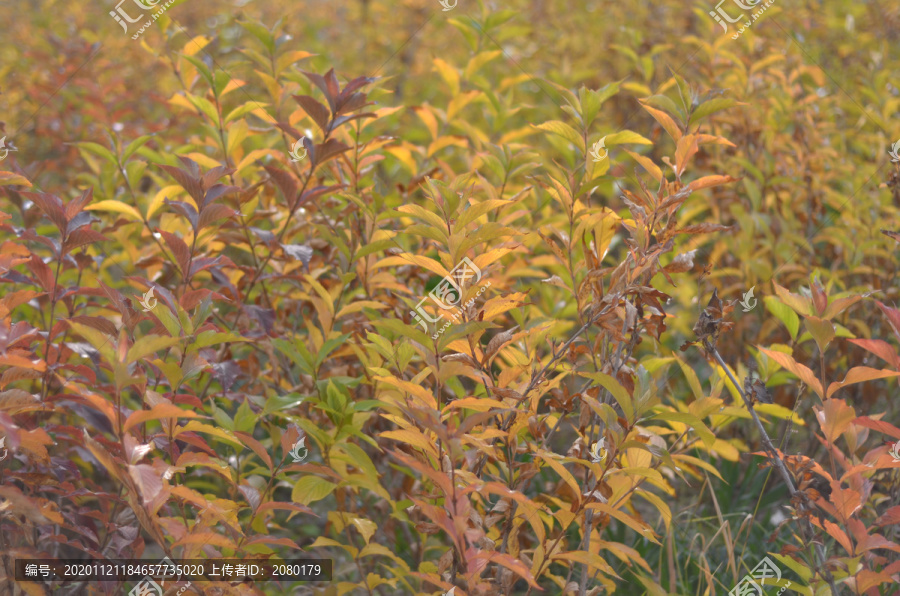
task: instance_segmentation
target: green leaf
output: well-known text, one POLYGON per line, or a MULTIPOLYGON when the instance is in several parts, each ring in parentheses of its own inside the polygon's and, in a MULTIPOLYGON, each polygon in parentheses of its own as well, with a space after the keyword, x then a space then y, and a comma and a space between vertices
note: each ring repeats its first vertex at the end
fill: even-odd
POLYGON ((245 399, 236 411, 234 418, 234 426, 233 430, 246 433, 251 434, 256 425, 258 417, 251 409, 247 400, 245 399))
POLYGON ((214 84, 213 76, 209 69, 204 62, 195 56, 183 54, 182 57, 195 66, 209 84, 211 88, 214 84))
POLYGON ((640 144, 645 144, 652 145, 652 141, 635 132, 627 130, 625 130, 605 136, 605 142, 606 146, 625 144, 629 143, 640 144))
POLYGON ((269 30, 259 23, 248 21, 241 21, 239 24, 246 30, 263 43, 271 55, 275 53, 275 42, 274 38, 269 30))
POLYGON ((300 405, 305 399, 296 393, 292 393, 282 396, 273 396, 266 401, 261 414, 263 415, 282 410, 293 408, 300 405))
POLYGON ((835 332, 833 324, 829 321, 818 318, 811 315, 803 318, 806 328, 817 343, 820 353, 824 353, 826 347, 835 338, 835 332))
POLYGON ((250 101, 239 106, 227 114, 225 121, 226 124, 232 121, 242 117, 256 109, 262 109, 268 106, 268 104, 254 101, 250 101))
POLYGON ((538 125, 534 125, 536 128, 547 131, 560 136, 564 138, 573 144, 583 153, 585 150, 583 138, 576 130, 566 123, 556 120, 552 120, 538 125))
POLYGON ((648 105, 663 110, 672 116, 676 116, 683 119, 683 114, 681 110, 668 96, 662 95, 654 95, 642 101, 648 105))
POLYGON ((338 337, 333 338, 325 342, 319 351, 316 360, 316 369, 327 359, 329 354, 342 345, 343 345, 350 336, 350 334, 344 334, 338 337))
POLYGON ((116 156, 107 148, 97 143, 89 142, 76 142, 75 145, 81 149, 104 158, 113 165, 117 166, 118 160, 116 156))
POLYGON ((283 339, 273 339, 272 343, 280 352, 288 356, 299 367, 302 372, 311 376, 314 375, 313 362, 313 358, 300 337, 293 343, 283 339))
POLYGON ((775 296, 764 296, 764 302, 767 310, 785 325, 790 334, 791 339, 796 339, 800 324, 800 319, 794 310, 782 302, 775 296))
POLYGON ((215 106, 210 102, 204 98, 190 94, 186 94, 186 97, 190 103, 207 116, 217 127, 219 124, 219 118, 215 106))
POLYGON ((689 125, 693 124, 701 119, 719 111, 724 110, 738 104, 737 100, 730 98, 715 98, 701 104, 695 109, 690 118, 689 125))
POLYGON ((292 491, 291 497, 294 502, 306 505, 323 499, 333 492, 337 485, 317 476, 304 476, 295 485, 292 491))
POLYGON ((634 401, 632 397, 622 385, 614 378, 604 373, 598 372, 587 373, 582 371, 581 375, 597 382, 608 391, 616 400, 625 415, 626 420, 630 423, 634 423, 634 401))
POLYGON ((134 140, 130 143, 126 147, 122 157, 122 163, 127 162, 130 157, 147 142, 155 135, 143 135, 134 140))
POLYGON ((154 354, 158 351, 171 347, 180 343, 181 338, 177 337, 169 337, 154 335, 140 337, 128 351, 126 359, 128 363, 134 362, 150 354, 154 354))

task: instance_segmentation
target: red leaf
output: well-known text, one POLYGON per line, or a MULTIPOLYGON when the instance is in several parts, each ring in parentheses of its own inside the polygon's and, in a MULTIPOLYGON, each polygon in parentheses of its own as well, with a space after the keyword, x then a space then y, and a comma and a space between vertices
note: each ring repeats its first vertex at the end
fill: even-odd
POLYGON ((187 275, 191 256, 190 250, 184 242, 176 235, 158 229, 157 231, 161 234, 172 252, 183 275, 187 275))
POLYGON ((326 107, 310 96, 306 95, 293 95, 294 99, 313 120, 324 133, 327 129, 330 117, 330 113, 326 107))
POLYGON ((868 416, 864 416, 853 419, 852 423, 858 425, 863 426, 892 437, 896 439, 900 439, 900 428, 897 427, 885 421, 873 419, 868 416))
POLYGON ((876 300, 878 306, 887 317, 894 333, 896 337, 900 340, 900 310, 889 307, 885 305, 881 302, 876 300))
POLYGON ((900 359, 892 346, 883 340, 873 339, 848 339, 848 341, 865 349, 874 354, 893 366, 895 369, 900 368, 900 359))

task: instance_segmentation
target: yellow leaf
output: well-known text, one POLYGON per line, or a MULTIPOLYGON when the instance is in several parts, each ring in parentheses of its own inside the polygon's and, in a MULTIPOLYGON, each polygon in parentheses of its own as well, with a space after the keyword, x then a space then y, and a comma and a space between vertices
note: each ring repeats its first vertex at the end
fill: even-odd
POLYGON ((487 322, 499 315, 522 305, 527 297, 525 293, 516 293, 505 296, 496 297, 489 300, 485 303, 482 309, 484 313, 482 319, 487 322))
POLYGON ((17 185, 30 187, 32 186, 31 182, 21 175, 6 171, 0 171, 0 186, 17 185))
POLYGON ((172 544, 172 548, 189 544, 215 546, 231 549, 237 549, 237 545, 231 540, 224 536, 210 532, 203 532, 196 534, 191 534, 184 537, 172 544))
POLYGON ((184 432, 190 431, 208 434, 238 445, 242 445, 239 439, 232 434, 227 430, 215 427, 195 421, 190 421, 185 425, 177 428, 176 432, 176 436, 184 432))
POLYGON ((576 495, 580 495, 581 491, 579 486, 573 475, 558 461, 559 456, 539 449, 535 454, 542 459, 559 475, 561 479, 565 481, 576 495))
POLYGON ((139 211, 133 207, 120 201, 108 200, 103 200, 85 207, 85 210, 95 210, 110 211, 122 214, 128 216, 136 221, 144 221, 139 211))
POLYGON ((176 185, 172 185, 160 189, 151 201, 147 211, 147 219, 151 218, 159 208, 163 206, 164 202, 167 198, 171 200, 175 198, 179 194, 184 192, 180 186, 176 185))
POLYGON ((395 440, 424 450, 427 454, 434 458, 438 458, 438 453, 434 446, 435 443, 423 434, 415 429, 397 430, 382 432, 379 436, 389 439, 395 440))
POLYGON ((459 94, 460 88, 460 79, 459 74, 455 68, 440 58, 434 58, 433 61, 435 68, 450 88, 450 95, 455 96, 459 94))
POLYGON ((420 399, 426 405, 433 409, 437 409, 437 404, 433 396, 421 386, 410 382, 398 379, 394 377, 385 377, 377 376, 373 379, 393 386, 420 399))
POLYGON ((602 572, 613 577, 621 579, 612 568, 599 554, 590 553, 585 551, 571 551, 552 555, 551 559, 558 560, 560 559, 583 564, 602 572))
MULTIPOLYGON (((379 268, 389 266, 417 265, 441 277, 448 277, 449 273, 439 262, 428 257, 404 253, 403 255, 387 257, 377 262, 373 268, 379 268)), ((475 265, 480 267, 476 258, 475 265)))

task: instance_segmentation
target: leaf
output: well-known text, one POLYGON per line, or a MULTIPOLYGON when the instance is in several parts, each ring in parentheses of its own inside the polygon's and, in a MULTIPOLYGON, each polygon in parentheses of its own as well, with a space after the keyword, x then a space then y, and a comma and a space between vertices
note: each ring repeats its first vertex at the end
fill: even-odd
POLYGON ((855 411, 842 400, 832 399, 825 399, 823 407, 816 408, 816 416, 824 435, 828 442, 833 444, 842 433, 844 433, 856 417, 855 411))
POLYGON ((111 200, 103 200, 85 207, 86 210, 92 210, 111 211, 125 215, 136 221, 143 221, 143 218, 138 210, 127 204, 119 201, 111 200))
POLYGON ((821 383, 816 377, 812 370, 805 366, 796 362, 790 355, 760 347, 759 348, 762 352, 781 366, 795 375, 818 394, 820 398, 824 399, 825 395, 821 383))
POLYGON ((200 416, 192 411, 182 409, 175 405, 170 403, 160 403, 148 410, 138 410, 129 415, 124 424, 123 428, 125 432, 138 425, 144 422, 165 418, 169 419, 182 418, 195 418, 200 416))
POLYGON ((126 363, 134 362, 143 358, 149 355, 178 344, 182 341, 180 337, 170 337, 154 335, 140 337, 128 351, 126 359, 126 363))
POLYGON ((660 544, 651 528, 621 510, 615 509, 604 503, 590 503, 584 506, 589 509, 594 509, 613 517, 637 532, 643 538, 649 540, 658 545, 660 544))
POLYGON ((478 551, 472 559, 484 559, 490 562, 498 563, 518 575, 534 588, 540 589, 531 572, 526 565, 519 560, 509 555, 499 553, 495 551, 478 551))
MULTIPOLYGON (((682 138, 682 133, 678 125, 673 118, 664 112, 651 107, 645 104, 642 99, 642 105, 663 128, 676 143, 682 138)), ((672 112, 677 112, 676 111, 673 104, 672 112)))
POLYGON ((210 532, 202 532, 200 533, 187 535, 171 544, 171 548, 188 545, 215 546, 234 550, 238 549, 237 545, 231 540, 224 536, 210 532))
POLYGON ((892 437, 896 439, 900 439, 900 428, 882 420, 874 419, 868 416, 862 416, 853 420, 853 423, 862 426, 872 429, 892 437))
POLYGON ((394 440, 415 447, 422 449, 426 454, 437 460, 438 454, 435 448, 435 442, 414 428, 410 428, 405 430, 393 430, 380 433, 381 437, 394 440))
POLYGON ((865 349, 874 354, 895 368, 900 368, 900 358, 894 348, 888 343, 882 340, 874 339, 848 339, 848 341, 865 349))
POLYGON ((552 558, 555 560, 562 560, 580 563, 596 570, 616 578, 621 579, 615 572, 611 566, 598 554, 591 553, 584 551, 573 551, 554 554, 552 558))
POLYGON ((310 96, 306 95, 293 95, 295 100, 318 126, 323 133, 327 132, 330 115, 328 108, 310 96))
POLYGON ((712 447, 716 440, 714 433, 709 429, 705 423, 696 416, 692 414, 684 412, 664 411, 655 414, 650 418, 653 420, 663 420, 676 422, 684 424, 694 429, 703 442, 708 447, 712 447))
POLYGON ((178 266, 183 276, 188 276, 188 270, 191 257, 190 250, 181 238, 168 232, 161 230, 157 230, 162 236, 172 252, 176 260, 178 266))
POLYGON ((810 315, 804 318, 805 325, 810 334, 817 343, 820 353, 824 353, 826 347, 835 338, 835 332, 833 324, 829 321, 810 315))
POLYGON ((729 98, 714 98, 702 103, 696 108, 692 112, 689 122, 689 126, 697 122, 701 119, 715 113, 740 104, 735 99, 729 98))
POLYGON ((766 307, 776 318, 784 324, 788 331, 792 340, 796 338, 799 331, 800 321, 799 317, 795 311, 781 301, 775 296, 765 296, 763 299, 766 307))
POLYGON ((584 140, 580 134, 573 128, 569 125, 561 121, 556 120, 552 120, 538 125, 532 125, 536 128, 553 133, 565 139, 571 143, 583 153, 585 153, 584 140))
POLYGON ((581 491, 578 483, 572 474, 559 460, 560 456, 556 454, 547 452, 539 449, 534 453, 547 463, 560 477, 570 488, 575 495, 580 495, 581 491))
POLYGON ((830 397, 838 390, 848 385, 883 378, 900 376, 900 372, 874 369, 869 367, 854 367, 848 371, 843 381, 831 383, 828 388, 826 397, 830 397))
POLYGON ((331 482, 317 476, 310 475, 303 477, 297 481, 292 491, 291 496, 291 500, 302 505, 306 505, 323 499, 334 491, 337 485, 331 482))
POLYGON ((604 373, 599 372, 591 373, 582 372, 581 375, 597 382, 608 391, 614 397, 624 413, 626 420, 630 423, 634 423, 634 399, 618 381, 612 377, 604 373))
POLYGON ((0 171, 0 186, 8 186, 15 185, 31 187, 33 186, 31 182, 23 176, 12 172, 4 171, 0 171))
POLYGON ((652 141, 635 132, 628 130, 625 130, 610 134, 605 136, 605 144, 608 146, 626 144, 638 144, 653 145, 652 141))

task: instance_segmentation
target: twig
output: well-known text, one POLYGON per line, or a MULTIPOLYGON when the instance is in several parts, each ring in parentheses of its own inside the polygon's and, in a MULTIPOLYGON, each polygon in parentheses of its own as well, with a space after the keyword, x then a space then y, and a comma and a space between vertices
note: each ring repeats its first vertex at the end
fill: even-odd
MULTIPOLYGON (((765 429, 755 411, 750 401, 716 349, 704 339, 704 347, 713 355, 717 362, 723 369, 740 395, 748 409, 761 436, 763 445, 769 454, 769 458, 781 475, 787 487, 792 498, 797 494, 793 481, 784 463, 772 443, 765 429)), ((825 565, 826 558, 823 545, 819 543, 814 544, 817 561, 822 575, 829 584, 833 596, 839 596, 840 592, 838 591, 833 578, 825 565)), ((814 536, 811 523, 805 518, 803 528, 808 536, 814 536)))

